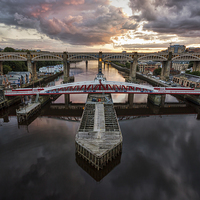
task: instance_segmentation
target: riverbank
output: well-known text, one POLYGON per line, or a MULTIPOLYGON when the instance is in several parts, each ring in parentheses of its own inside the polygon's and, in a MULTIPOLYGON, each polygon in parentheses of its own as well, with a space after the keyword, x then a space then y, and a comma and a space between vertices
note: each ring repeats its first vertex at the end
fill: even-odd
MULTIPOLYGON (((22 88, 28 88, 40 86, 44 84, 48 84, 47 83, 52 81, 63 74, 63 72, 60 72, 43 78, 38 78, 40 79, 33 81, 30 83, 22 85, 22 88)), ((4 100, 0 102, 0 110, 4 108, 6 108, 13 105, 17 103, 20 103, 21 99, 20 95, 15 97, 4 97, 4 100)), ((40 99, 42 102, 42 104, 44 104, 48 102, 49 100, 50 102, 50 96, 42 96, 44 97, 40 97, 40 99)))

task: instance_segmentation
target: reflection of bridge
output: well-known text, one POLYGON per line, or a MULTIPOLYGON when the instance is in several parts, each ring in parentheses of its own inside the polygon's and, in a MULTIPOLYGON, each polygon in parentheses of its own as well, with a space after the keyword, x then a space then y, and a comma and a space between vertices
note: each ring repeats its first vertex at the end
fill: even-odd
MULTIPOLYGON (((120 121, 122 120, 126 120, 135 119, 143 117, 168 115, 174 115, 197 114, 197 119, 199 119, 200 117, 200 113, 199 106, 196 106, 192 104, 180 103, 166 103, 162 106, 159 107, 154 105, 150 103, 134 103, 130 108, 128 103, 116 103, 118 104, 114 104, 117 116, 120 121)), ((81 103, 75 103, 77 104, 72 103, 67 108, 65 104, 48 104, 44 107, 42 109, 38 114, 31 118, 28 122, 24 122, 25 126, 33 122, 38 116, 42 116, 60 119, 62 120, 73 121, 79 121, 82 115, 85 104, 81 103)), ((16 116, 16 113, 14 109, 9 109, 3 115, 3 111, 0 116, 2 119, 3 117, 5 122, 8 122, 9 120, 8 116, 16 116)))
POLYGON ((88 53, 80 52, 56 52, 58 53, 50 52, 0 52, 0 73, 3 73, 3 69, 2 62, 5 61, 27 61, 28 71, 33 72, 33 77, 36 78, 36 62, 41 61, 62 61, 64 66, 64 71, 65 81, 67 81, 69 76, 70 62, 74 62, 85 61, 94 60, 98 61, 98 67, 101 68, 102 62, 117 61, 127 61, 131 63, 130 68, 130 78, 135 78, 136 74, 136 69, 138 61, 157 61, 162 62, 162 78, 168 77, 170 72, 170 68, 172 61, 194 61, 194 70, 200 70, 200 53, 184 53, 180 54, 174 53, 168 52, 170 53, 139 53, 135 52, 129 53, 123 52, 119 53, 105 52, 86 52, 88 53))
MULTIPOLYGON (((193 106, 188 105, 190 104, 182 103, 166 103, 162 106, 159 107, 154 105, 150 103, 134 103, 130 108, 128 103, 117 103, 119 104, 114 104, 114 105, 119 122, 120 121, 138 119, 136 118, 147 117, 156 115, 160 116, 165 115, 173 115, 194 114, 198 114, 198 106, 193 105, 193 106)), ((85 104, 72 104, 67 109, 65 104, 51 104, 50 107, 43 109, 41 113, 41 116, 46 116, 63 120, 70 121, 80 121, 85 104)))

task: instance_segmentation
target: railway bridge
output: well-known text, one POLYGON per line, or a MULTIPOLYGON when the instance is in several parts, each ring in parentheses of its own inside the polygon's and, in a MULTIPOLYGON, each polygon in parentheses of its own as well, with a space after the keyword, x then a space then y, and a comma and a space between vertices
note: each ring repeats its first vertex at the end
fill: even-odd
POLYGON ((3 61, 23 61, 27 62, 28 71, 32 72, 34 79, 38 78, 37 77, 36 70, 36 62, 43 61, 59 61, 63 62, 64 68, 64 81, 67 82, 69 81, 69 77, 70 63, 75 62, 85 61, 87 66, 88 61, 93 60, 98 61, 98 69, 102 67, 102 63, 114 61, 123 61, 130 62, 130 80, 134 80, 136 76, 136 70, 138 61, 157 61, 162 62, 162 69, 161 76, 163 80, 168 77, 170 72, 170 68, 172 64, 172 61, 194 61, 194 70, 199 72, 200 68, 200 53, 183 53, 179 54, 170 52, 166 53, 158 52, 160 53, 144 53, 130 52, 132 53, 124 52, 83 52, 28 52, 0 52, 0 73, 3 73, 3 61))

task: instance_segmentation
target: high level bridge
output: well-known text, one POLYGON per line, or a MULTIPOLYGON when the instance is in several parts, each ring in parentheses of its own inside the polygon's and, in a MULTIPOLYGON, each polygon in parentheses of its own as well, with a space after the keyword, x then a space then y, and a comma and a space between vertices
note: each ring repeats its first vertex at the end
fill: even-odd
POLYGON ((200 53, 183 53, 179 54, 170 52, 168 53, 143 53, 131 52, 133 53, 121 52, 116 53, 110 52, 0 52, 0 73, 3 73, 3 61, 27 61, 28 71, 32 72, 34 79, 36 79, 36 62, 43 61, 62 61, 64 66, 64 75, 66 83, 69 77, 70 62, 86 61, 86 65, 89 60, 94 60, 98 61, 98 68, 102 68, 102 62, 117 61, 126 61, 130 62, 130 79, 134 79, 136 76, 136 69, 138 61, 157 61, 162 62, 162 70, 161 74, 162 80, 169 76, 170 71, 170 67, 173 61, 194 61, 194 67, 193 67, 196 71, 200 70, 200 53))

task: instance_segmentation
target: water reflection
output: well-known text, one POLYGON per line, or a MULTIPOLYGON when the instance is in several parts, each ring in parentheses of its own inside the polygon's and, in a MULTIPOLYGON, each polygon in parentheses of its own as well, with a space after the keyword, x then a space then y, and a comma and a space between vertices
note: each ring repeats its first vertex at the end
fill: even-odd
MULTIPOLYGON (((134 99, 133 108, 129 109, 127 102, 127 96, 115 95, 115 102, 123 103, 124 108, 116 109, 118 116, 123 118, 124 120, 119 121, 121 130, 123 135, 123 152, 117 164, 109 168, 107 173, 97 174, 87 166, 81 162, 77 161, 75 155, 74 139, 79 123, 48 117, 65 116, 76 116, 81 115, 83 109, 55 109, 49 104, 42 110, 39 116, 28 124, 28 130, 18 126, 15 110, 17 106, 0 112, 0 199, 26 199, 30 200, 35 199, 67 199, 71 200, 106 199, 145 199, 149 200, 153 199, 164 200, 168 199, 173 200, 181 199, 186 200, 190 199, 195 200, 200 199, 200 141, 199 128, 200 124, 199 117, 199 107, 193 105, 180 103, 176 105, 173 99, 169 101, 162 107, 156 107, 148 103, 143 96, 139 96, 134 99), (128 119, 131 115, 136 117, 132 120, 128 119)), ((77 69, 79 66, 83 70, 75 76, 75 81, 84 80, 93 80, 96 70, 89 61, 87 74, 85 64, 77 63, 77 69)), ((109 77, 108 80, 123 80, 124 78, 114 69, 106 65, 104 73, 109 77)), ((76 97, 74 96, 71 103, 80 102, 84 103, 84 97, 80 96, 76 97)), ((55 102, 54 107, 58 103, 62 105, 64 102, 61 97, 55 102)), ((63 79, 58 79, 55 84, 59 84, 63 79)))
POLYGON ((113 160, 106 165, 103 169, 99 170, 96 169, 90 164, 85 160, 76 154, 76 161, 79 166, 86 172, 95 180, 98 182, 100 181, 108 174, 118 165, 120 164, 121 159, 121 155, 119 155, 113 160))

